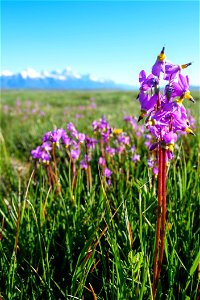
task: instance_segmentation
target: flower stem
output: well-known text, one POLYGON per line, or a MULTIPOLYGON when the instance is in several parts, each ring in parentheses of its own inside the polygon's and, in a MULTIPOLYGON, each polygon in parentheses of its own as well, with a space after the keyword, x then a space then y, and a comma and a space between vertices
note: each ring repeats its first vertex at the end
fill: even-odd
POLYGON ((155 300, 158 283, 160 276, 163 259, 164 253, 164 242, 165 236, 166 214, 166 177, 167 179, 166 172, 166 162, 167 150, 163 148, 160 145, 159 154, 159 164, 158 185, 158 212, 157 221, 156 242, 156 246, 154 255, 153 286, 152 288, 153 292, 153 297, 155 300))
POLYGON ((54 183, 53 173, 50 165, 48 165, 46 166, 47 170, 48 178, 50 187, 52 187, 52 186, 54 183))
POLYGON ((159 153, 159 161, 158 180, 158 206, 157 219, 156 238, 156 242, 154 254, 154 258, 153 275, 153 287, 152 285, 153 298, 155 299, 157 289, 158 281, 158 263, 159 251, 160 235, 161 223, 162 209, 162 205, 163 181, 163 170, 162 172, 163 166, 163 150, 160 144, 159 153))
POLYGON ((166 153, 166 149, 162 149, 163 160, 162 175, 162 223, 161 238, 160 255, 159 264, 159 268, 157 276, 159 278, 156 280, 159 280, 163 258, 164 252, 164 244, 165 234, 166 216, 166 153))
POLYGON ((73 174, 72 181, 72 189, 73 191, 76 185, 76 179, 77 175, 76 170, 76 165, 74 160, 72 160, 72 176, 73 174))
POLYGON ((57 187, 57 193, 59 193, 60 195, 61 191, 60 182, 59 182, 57 170, 57 166, 55 154, 55 147, 53 142, 52 147, 52 154, 54 165, 55 176, 57 187))

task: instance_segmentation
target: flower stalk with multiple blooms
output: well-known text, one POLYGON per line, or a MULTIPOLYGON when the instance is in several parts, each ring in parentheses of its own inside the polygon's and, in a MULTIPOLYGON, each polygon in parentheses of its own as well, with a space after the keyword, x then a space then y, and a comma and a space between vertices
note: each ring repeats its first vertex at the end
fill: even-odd
POLYGON ((185 108, 183 104, 184 99, 194 102, 194 100, 189 91, 189 77, 181 75, 181 70, 186 68, 192 64, 190 63, 179 65, 173 64, 166 60, 165 50, 164 46, 156 61, 152 68, 152 72, 148 77, 143 69, 139 74, 140 90, 138 97, 141 107, 141 113, 139 117, 138 122, 144 118, 146 118, 145 122, 146 127, 153 136, 156 141, 149 146, 150 151, 156 150, 156 159, 152 163, 158 170, 158 209, 157 218, 156 239, 154 256, 153 279, 153 283, 152 287, 153 293, 153 297, 155 298, 160 275, 164 252, 165 225, 166 223, 166 190, 167 168, 167 164, 173 157, 174 147, 179 135, 188 133, 194 135, 189 123, 189 119, 185 108), (162 94, 159 87, 159 85, 162 73, 163 75, 163 80, 168 81, 162 94))

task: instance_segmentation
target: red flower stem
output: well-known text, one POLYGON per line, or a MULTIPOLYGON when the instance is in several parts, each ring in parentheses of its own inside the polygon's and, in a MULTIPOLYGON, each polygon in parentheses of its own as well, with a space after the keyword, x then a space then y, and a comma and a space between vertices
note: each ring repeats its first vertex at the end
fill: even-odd
MULTIPOLYGON (((89 169, 90 167, 88 163, 88 166, 85 171, 86 175, 87 185, 88 190, 90 187, 90 173, 89 169)), ((88 152, 87 143, 85 143, 85 152, 88 157, 88 152)))
POLYGON ((76 185, 76 167, 75 162, 76 161, 72 160, 72 172, 73 176, 72 183, 72 189, 73 191, 76 185))
POLYGON ((50 184, 51 186, 54 185, 54 181, 55 183, 54 178, 54 174, 50 164, 47 165, 48 175, 50 180, 50 184))
POLYGON ((161 238, 160 255, 159 266, 158 275, 157 273, 158 280, 159 280, 163 258, 164 252, 164 244, 165 234, 166 216, 166 156, 167 154, 166 149, 163 148, 162 153, 163 157, 163 161, 162 178, 162 192, 163 196, 162 203, 162 223, 161 238))
MULTIPOLYGON (((100 148, 101 154, 103 159, 105 159, 104 142, 103 144, 103 142, 102 135, 100 138, 100 148)), ((102 173, 104 174, 105 169, 105 165, 103 163, 102 168, 102 173)))
MULTIPOLYGON (((92 185, 92 181, 91 166, 89 162, 88 163, 88 168, 86 170, 87 183, 87 187, 88 189, 90 188, 91 190, 92 185)), ((86 143, 85 145, 85 152, 88 157, 89 155, 87 145, 86 143)))
POLYGON ((154 258, 153 275, 153 287, 152 285, 153 298, 155 299, 157 289, 158 281, 158 257, 159 253, 160 235, 161 222, 162 208, 162 196, 163 190, 162 186, 163 182, 162 176, 163 178, 163 171, 162 173, 163 165, 163 157, 162 152, 163 150, 160 144, 159 153, 159 161, 158 180, 158 206, 157 219, 156 238, 156 242, 154 254, 154 258))
POLYGON ((91 170, 91 166, 89 163, 88 170, 89 186, 91 190, 92 187, 92 175, 91 170))

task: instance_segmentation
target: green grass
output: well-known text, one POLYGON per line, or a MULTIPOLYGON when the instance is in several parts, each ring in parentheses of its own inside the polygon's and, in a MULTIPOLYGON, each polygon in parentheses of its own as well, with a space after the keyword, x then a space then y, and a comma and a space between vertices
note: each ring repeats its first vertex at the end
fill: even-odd
MULTIPOLYGON (((137 140, 138 151, 141 155, 141 161, 134 164, 129 159, 115 160, 115 165, 111 160, 108 165, 113 171, 113 186, 109 189, 97 166, 98 148, 92 162, 92 187, 87 187, 85 170, 78 169, 76 187, 72 188, 70 164, 65 156, 58 159, 58 170, 62 193, 58 195, 56 187, 49 190, 48 178, 44 167, 34 169, 34 165, 30 158, 30 151, 41 143, 41 138, 46 131, 52 130, 54 126, 66 128, 66 124, 72 120, 80 132, 86 132, 92 137, 91 122, 105 114, 114 128, 122 128, 131 133, 122 120, 125 114, 138 116, 139 109, 136 99, 136 94, 131 92, 58 92, 36 91, 3 91, 1 97, 2 110, 1 119, 1 192, 0 213, 1 217, 0 268, 0 296, 4 299, 96 299, 101 300, 108 299, 152 299, 151 287, 157 206, 156 181, 148 169, 146 162, 148 155, 143 136, 137 140), (91 97, 95 98, 96 110, 89 107, 91 97), (37 113, 30 112, 37 104, 37 113), (76 119, 76 114, 83 114, 82 118, 76 119), (20 98, 20 107, 15 102, 20 98), (44 116, 38 113, 44 111, 44 116)), ((157 299, 196 299, 198 291, 199 237, 199 215, 200 201, 199 178, 200 165, 198 159, 198 152, 200 143, 197 126, 195 137, 187 136, 180 139, 176 155, 168 170, 167 195, 167 227, 164 260, 158 290, 157 299)), ((186 104, 198 120, 199 97, 196 92, 196 105, 186 104)))

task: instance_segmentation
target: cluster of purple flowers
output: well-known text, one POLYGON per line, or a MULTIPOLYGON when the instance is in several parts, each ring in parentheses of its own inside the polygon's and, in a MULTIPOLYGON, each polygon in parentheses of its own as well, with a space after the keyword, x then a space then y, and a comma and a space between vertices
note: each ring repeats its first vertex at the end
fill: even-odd
MULTIPOLYGON (((116 129, 112 128, 104 116, 100 120, 92 122, 93 131, 96 138, 90 137, 83 133, 78 132, 73 123, 71 122, 67 124, 66 130, 61 128, 45 133, 42 139, 42 144, 35 149, 31 151, 31 155, 37 162, 42 163, 48 166, 55 158, 55 153, 64 149, 67 153, 69 159, 74 164, 72 165, 83 169, 88 170, 94 162, 93 156, 96 160, 96 155, 97 151, 95 151, 96 145, 98 145, 100 152, 98 159, 98 164, 108 185, 111 185, 111 176, 115 169, 115 162, 119 162, 124 157, 129 158, 135 163, 140 160, 140 155, 136 151, 136 147, 133 143, 129 135, 121 129, 116 129)), ((136 120, 132 119, 132 127, 137 133, 137 124, 136 120)), ((127 122, 128 117, 124 118, 127 122)), ((128 120, 131 120, 130 116, 128 120)))
MULTIPOLYGON (((167 161, 173 158, 173 154, 174 146, 177 140, 179 134, 194 134, 191 128, 190 120, 194 122, 192 118, 187 113, 182 101, 185 99, 195 102, 189 91, 189 80, 188 76, 184 76, 181 74, 181 70, 186 68, 192 64, 190 63, 182 65, 173 64, 166 60, 165 49, 164 47, 158 56, 156 61, 152 68, 152 73, 148 77, 143 69, 139 74, 140 90, 138 97, 141 107, 141 112, 138 121, 146 117, 145 123, 148 130, 156 141, 150 145, 148 145, 150 150, 158 149, 159 145, 167 150, 167 161), (159 87, 159 85, 162 73, 163 75, 163 80, 167 81, 167 83, 162 94, 159 87)), ((155 175, 157 172, 157 159, 147 161, 149 166, 150 167, 155 168, 155 175)))
POLYGON ((81 147, 83 144, 88 154, 86 154, 81 162, 81 167, 86 168, 90 159, 90 149, 94 149, 95 145, 97 144, 97 140, 88 136, 83 133, 79 133, 71 121, 67 126, 67 130, 61 128, 45 133, 42 139, 42 144, 35 149, 31 151, 32 157, 36 159, 36 160, 45 164, 49 164, 52 155, 51 153, 54 146, 56 146, 60 151, 61 146, 64 146, 68 151, 70 158, 74 162, 79 159, 81 152, 81 147))
MULTIPOLYGON (((131 136, 126 132, 125 133, 122 129, 112 128, 106 118, 102 118, 98 121, 94 121, 92 124, 93 128, 95 134, 99 137, 100 143, 104 145, 105 154, 107 154, 111 157, 122 154, 127 151, 131 153, 135 152, 137 150, 136 149, 131 140, 131 136)), ((134 131, 136 136, 141 136, 137 133, 139 132, 143 132, 143 129, 139 130, 135 120, 131 117, 128 116, 123 118, 127 122, 128 119, 131 123, 132 121, 132 127, 134 131)), ((102 151, 103 153, 103 148, 102 151)))

